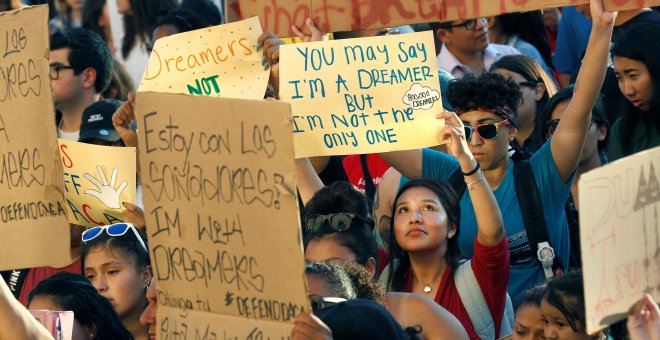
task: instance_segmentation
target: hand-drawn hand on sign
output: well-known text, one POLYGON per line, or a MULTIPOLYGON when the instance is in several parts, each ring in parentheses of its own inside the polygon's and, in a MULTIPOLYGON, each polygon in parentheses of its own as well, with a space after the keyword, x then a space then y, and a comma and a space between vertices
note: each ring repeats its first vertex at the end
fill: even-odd
POLYGON ((119 209, 121 206, 121 202, 120 197, 121 193, 126 187, 128 185, 127 181, 122 182, 120 186, 116 189, 115 188, 118 171, 117 167, 113 169, 109 185, 105 175, 103 169, 100 165, 97 165, 97 170, 102 182, 100 182, 89 173, 85 173, 84 177, 97 187, 100 191, 95 191, 91 189, 85 190, 84 194, 90 195, 95 197, 108 207, 114 209, 119 209))

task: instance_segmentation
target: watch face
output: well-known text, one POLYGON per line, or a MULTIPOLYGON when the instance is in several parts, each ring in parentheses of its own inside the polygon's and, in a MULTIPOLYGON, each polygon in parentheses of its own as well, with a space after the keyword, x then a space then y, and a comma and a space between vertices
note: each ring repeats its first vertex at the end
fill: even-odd
POLYGON ((549 248, 544 248, 540 250, 540 256, 541 260, 546 261, 552 260, 552 259, 554 256, 553 251, 549 248))

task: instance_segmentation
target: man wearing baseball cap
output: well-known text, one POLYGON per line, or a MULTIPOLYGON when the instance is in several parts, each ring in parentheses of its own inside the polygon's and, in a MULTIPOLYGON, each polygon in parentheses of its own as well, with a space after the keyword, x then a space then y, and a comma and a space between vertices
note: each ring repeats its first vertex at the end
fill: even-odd
POLYGON ((110 99, 106 99, 94 103, 86 108, 83 112, 80 130, 79 142, 91 144, 110 146, 124 146, 124 144, 112 123, 112 117, 115 111, 122 105, 121 101, 110 99))

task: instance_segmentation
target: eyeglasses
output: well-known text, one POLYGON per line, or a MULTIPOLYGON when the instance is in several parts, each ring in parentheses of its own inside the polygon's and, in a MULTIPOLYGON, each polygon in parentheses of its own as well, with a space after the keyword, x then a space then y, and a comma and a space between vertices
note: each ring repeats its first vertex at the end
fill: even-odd
POLYGON ((554 119, 546 122, 546 127, 548 136, 553 135, 560 121, 560 119, 554 119))
POLYGON ((477 19, 472 19, 466 20, 462 23, 449 25, 449 27, 454 28, 459 27, 463 27, 467 30, 475 30, 477 22, 481 22, 484 25, 488 24, 487 23, 487 19, 485 18, 481 18, 477 19))
POLYGON ((319 295, 309 295, 308 298, 313 311, 317 311, 331 305, 338 303, 347 301, 346 299, 337 297, 323 297, 319 295))
POLYGON ((538 83, 537 82, 529 81, 524 81, 516 83, 521 87, 527 87, 534 88, 536 87, 538 83))
POLYGON ((351 222, 355 215, 351 213, 336 213, 334 214, 323 215, 317 214, 308 216, 305 220, 305 227, 307 232, 315 232, 319 231, 324 222, 327 221, 330 227, 334 230, 339 232, 343 232, 350 229, 351 222))
POLYGON ((471 140, 473 133, 476 130, 477 133, 481 138, 491 140, 495 139, 498 135, 498 131, 500 127, 508 126, 510 124, 508 118, 499 123, 495 123, 481 124, 474 127, 468 125, 464 126, 466 139, 467 141, 471 140))
POLYGON ((144 250, 148 252, 148 250, 144 242, 137 231, 134 225, 130 223, 120 223, 116 224, 106 226, 95 227, 85 230, 82 234, 82 242, 88 242, 94 239, 100 235, 105 231, 109 236, 117 237, 122 236, 127 233, 129 229, 132 230, 135 236, 144 249, 144 250))
POLYGON ((392 28, 388 27, 383 29, 377 33, 377 36, 383 36, 396 35, 401 33, 399 28, 397 27, 392 28))
POLYGON ((59 75, 61 70, 66 69, 71 69, 75 71, 75 67, 58 64, 51 64, 49 68, 51 80, 55 80, 59 79, 59 75))

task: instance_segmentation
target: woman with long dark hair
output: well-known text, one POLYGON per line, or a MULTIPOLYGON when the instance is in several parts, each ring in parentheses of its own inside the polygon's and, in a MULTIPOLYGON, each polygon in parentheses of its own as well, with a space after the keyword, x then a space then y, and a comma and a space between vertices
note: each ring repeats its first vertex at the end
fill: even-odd
POLYGON ((611 142, 608 155, 609 161, 613 161, 626 156, 660 145, 660 59, 658 55, 660 51, 660 26, 653 24, 638 24, 626 29, 612 47, 611 51, 616 77, 619 84, 619 88, 628 101, 623 109, 622 116, 613 124, 610 138, 611 142))
POLYGON ((512 79, 519 85, 521 94, 521 100, 517 110, 517 133, 513 143, 530 155, 537 151, 544 143, 543 135, 541 131, 544 122, 540 114, 548 100, 551 97, 557 92, 557 88, 554 82, 536 61, 529 57, 522 55, 516 55, 512 56, 505 56, 492 65, 490 71, 502 74, 506 77, 512 79))

